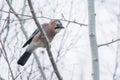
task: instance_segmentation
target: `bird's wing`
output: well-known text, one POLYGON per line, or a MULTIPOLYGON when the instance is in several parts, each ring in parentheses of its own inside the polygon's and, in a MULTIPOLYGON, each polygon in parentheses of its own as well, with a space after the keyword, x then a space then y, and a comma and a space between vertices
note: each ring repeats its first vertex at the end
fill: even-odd
POLYGON ((28 44, 30 44, 33 38, 39 31, 39 29, 36 29, 32 34, 30 37, 23 46, 24 47, 28 44))
MULTIPOLYGON (((34 36, 38 33, 39 33, 39 29, 37 28, 32 34, 25 44, 22 46, 24 47, 28 44, 30 44, 34 36)), ((43 23, 45 24, 42 24, 43 29, 44 28, 48 26, 48 23, 43 23)))

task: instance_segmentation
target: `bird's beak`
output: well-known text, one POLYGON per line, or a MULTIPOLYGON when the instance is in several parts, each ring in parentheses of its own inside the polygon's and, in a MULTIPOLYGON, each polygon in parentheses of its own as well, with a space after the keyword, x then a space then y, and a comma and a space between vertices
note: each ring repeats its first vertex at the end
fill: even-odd
POLYGON ((61 22, 59 20, 56 24, 55 30, 56 29, 64 29, 64 28, 61 22))
POLYGON ((57 24, 55 28, 56 29, 64 29, 63 25, 59 24, 57 24))

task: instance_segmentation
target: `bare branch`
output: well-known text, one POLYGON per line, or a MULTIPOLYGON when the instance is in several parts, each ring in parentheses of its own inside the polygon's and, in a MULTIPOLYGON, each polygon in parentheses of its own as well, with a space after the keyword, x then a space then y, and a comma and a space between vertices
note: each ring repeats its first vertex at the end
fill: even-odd
POLYGON ((58 70, 57 65, 56 65, 54 60, 53 57, 52 53, 50 49, 50 43, 48 37, 46 35, 45 31, 44 31, 36 17, 35 12, 33 8, 31 0, 28 0, 28 2, 30 9, 31 12, 34 20, 37 26, 43 35, 44 37, 45 35, 45 39, 47 43, 47 51, 51 62, 53 66, 55 72, 59 80, 62 80, 62 78, 58 70))
MULTIPOLYGON (((32 17, 33 16, 22 14, 20 14, 15 12, 17 16, 18 15, 26 17, 32 17)), ((12 11, 9 12, 4 10, 0 9, 0 11, 6 13, 10 13, 14 14, 14 12, 12 11)), ((14 10, 13 7, 12 9, 14 10)), ((31 18, 31 19, 32 19, 33 18, 31 18)))
POLYGON ((0 39, 0 43, 2 47, 2 49, 5 55, 4 57, 7 63, 10 70, 11 75, 12 79, 13 80, 15 80, 11 67, 7 56, 7 53, 1 40, 0 39))
POLYGON ((6 0, 7 3, 10 9, 17 18, 19 22, 21 25, 21 27, 20 27, 23 32, 25 36, 26 37, 27 37, 26 32, 20 20, 20 18, 15 11, 11 5, 9 1, 10 0, 6 0))
POLYGON ((38 67, 42 76, 44 80, 46 80, 46 78, 45 73, 44 73, 41 65, 38 57, 36 53, 33 53, 35 59, 37 64, 38 64, 38 67))
POLYGON ((34 60, 33 58, 32 62, 30 71, 27 77, 27 80, 31 80, 30 79, 33 69, 34 60))
POLYGON ((99 44, 98 47, 107 46, 110 44, 120 41, 120 39, 115 39, 117 40, 113 40, 109 42, 103 44, 99 44))
POLYGON ((0 80, 6 80, 4 79, 3 79, 0 75, 0 80))
POLYGON ((12 7, 9 1, 10 0, 6 0, 7 3, 10 9, 18 19, 20 19, 18 15, 17 15, 15 11, 12 7))
MULTIPOLYGON (((56 19, 58 20, 65 21, 65 22, 77 24, 81 26, 89 26, 87 24, 76 22, 78 21, 72 20, 68 20, 64 18, 65 19, 56 19)), ((11 13, 16 15, 25 16, 23 17, 28 17, 30 18, 19 19, 20 21, 23 20, 28 20, 33 19, 32 16, 28 15, 19 14, 15 12, 15 13, 11 11, 10 12, 11 13)), ((51 20, 51 18, 43 16, 39 16, 35 18, 42 18, 46 19, 51 20)), ((0 10, 1 11, 7 13, 9 13, 8 11, 0 10)), ((13 21, 17 21, 19 20, 15 20, 13 21)), ((4 19, 3 19, 1 20, 6 20, 4 19)), ((62 16, 63 16, 63 15, 62 14, 62 16)))
MULTIPOLYGON (((17 18, 21 26, 22 27, 20 27, 22 31, 25 36, 26 39, 28 39, 28 37, 25 30, 23 26, 23 22, 22 24, 20 17, 18 15, 29 17, 33 18, 32 17, 32 16, 20 14, 17 14, 9 2, 9 0, 6 0, 6 1, 8 5, 11 10, 10 13, 13 13, 17 18)), ((33 53, 36 61, 38 65, 38 69, 39 68, 41 73, 44 80, 46 80, 46 78, 44 73, 41 67, 40 62, 36 54, 34 53, 33 53)), ((7 13, 9 12, 6 11, 0 10, 7 13)), ((26 1, 27 0, 25 0, 24 4, 26 1)), ((22 14, 24 12, 23 10, 22 14)))

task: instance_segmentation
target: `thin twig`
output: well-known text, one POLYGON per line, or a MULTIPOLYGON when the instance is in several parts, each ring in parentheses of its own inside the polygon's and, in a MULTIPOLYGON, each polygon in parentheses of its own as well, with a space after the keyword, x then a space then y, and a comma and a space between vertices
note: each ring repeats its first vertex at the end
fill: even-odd
POLYGON ((41 74, 43 78, 43 80, 47 80, 46 77, 46 76, 43 70, 42 65, 41 65, 38 57, 36 53, 34 51, 33 53, 34 57, 38 66, 38 70, 39 69, 41 74))
MULTIPOLYGON (((21 15, 23 17, 24 16, 33 18, 32 17, 32 16, 20 14, 17 14, 13 8, 10 4, 9 0, 6 0, 7 3, 11 11, 10 12, 14 14, 17 18, 21 26, 22 27, 20 27, 22 31, 25 36, 26 39, 28 39, 28 37, 25 30, 23 26, 23 20, 21 23, 21 18, 17 15, 21 15)), ((36 61, 38 65, 38 69, 39 68, 43 78, 43 80, 47 80, 46 79, 45 75, 40 64, 40 62, 36 54, 37 53, 33 53, 36 61)), ((8 11, 3 11, 6 12, 8 11)), ((26 2, 26 1, 25 0, 25 2, 26 2)))
POLYGON ((10 70, 11 75, 12 79, 13 80, 15 80, 11 67, 7 56, 7 53, 1 40, 0 39, 0 43, 3 51, 5 55, 4 57, 7 63, 10 70))
POLYGON ((59 72, 56 64, 53 58, 52 51, 51 53, 50 47, 50 43, 48 37, 46 35, 45 31, 44 31, 36 17, 35 11, 34 11, 31 0, 28 0, 28 2, 30 9, 31 12, 34 20, 37 26, 43 35, 44 37, 45 35, 45 39, 47 44, 47 51, 51 62, 53 66, 55 72, 59 80, 62 80, 62 78, 59 72))
POLYGON ((110 44, 114 43, 118 41, 120 41, 120 39, 115 39, 117 40, 113 40, 109 42, 103 44, 99 44, 98 47, 106 46, 110 44))
POLYGON ((6 18, 3 24, 2 30, 0 32, 0 38, 5 29, 5 25, 7 21, 7 18, 6 18))
POLYGON ((32 62, 30 71, 27 77, 27 80, 31 80, 30 79, 33 69, 34 60, 33 58, 32 62))
MULTIPOLYGON (((56 19, 58 20, 65 21, 65 22, 77 24, 81 26, 89 26, 87 24, 76 22, 78 21, 73 20, 61 19, 56 19)), ((10 14, 11 13, 17 15, 24 16, 29 18, 19 19, 20 21, 23 20, 28 20, 33 19, 32 16, 28 15, 19 14, 17 13, 12 9, 14 11, 10 11, 10 14)), ((42 18, 50 20, 53 19, 48 17, 43 16, 39 16, 35 18, 42 18)), ((7 13, 9 13, 8 11, 2 10, 0 10, 1 11, 7 13)), ((2 19, 0 20, 4 20, 6 19, 2 19)), ((19 20, 15 20, 13 21, 17 21, 19 20)), ((18 17, 19 16, 17 16, 17 17, 18 17)))
POLYGON ((11 11, 10 12, 12 11, 15 16, 16 16, 18 20, 21 25, 21 27, 20 27, 23 32, 25 36, 26 37, 27 37, 26 32, 20 20, 20 18, 15 11, 11 5, 9 1, 10 0, 6 0, 7 3, 11 11))
MULTIPOLYGON (((15 12, 17 16, 18 15, 26 17, 31 17, 33 16, 22 14, 20 14, 15 12)), ((14 14, 14 12, 12 11, 8 12, 10 11, 7 11, 0 9, 0 11, 6 13, 10 13, 14 14)), ((12 8, 12 10, 13 10, 13 9, 12 8)), ((14 9, 14 11, 15 11, 15 10, 14 9)))

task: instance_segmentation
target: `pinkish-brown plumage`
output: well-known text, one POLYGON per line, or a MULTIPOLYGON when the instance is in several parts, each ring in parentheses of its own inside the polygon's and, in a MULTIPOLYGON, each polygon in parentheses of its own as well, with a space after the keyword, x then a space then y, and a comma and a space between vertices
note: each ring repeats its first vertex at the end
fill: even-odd
MULTIPOLYGON (((25 52, 20 58, 17 63, 21 65, 24 65, 30 56, 33 51, 37 48, 40 47, 44 47, 45 48, 47 46, 45 38, 39 30, 40 29, 36 29, 28 40, 23 46, 24 48, 28 43, 29 45, 26 50, 25 52)), ((50 42, 52 41, 54 37, 63 27, 62 23, 58 20, 53 20, 51 21, 49 22, 51 23, 46 23, 42 24, 42 28, 43 28, 50 42), (58 29, 57 31, 55 30, 58 29)))

